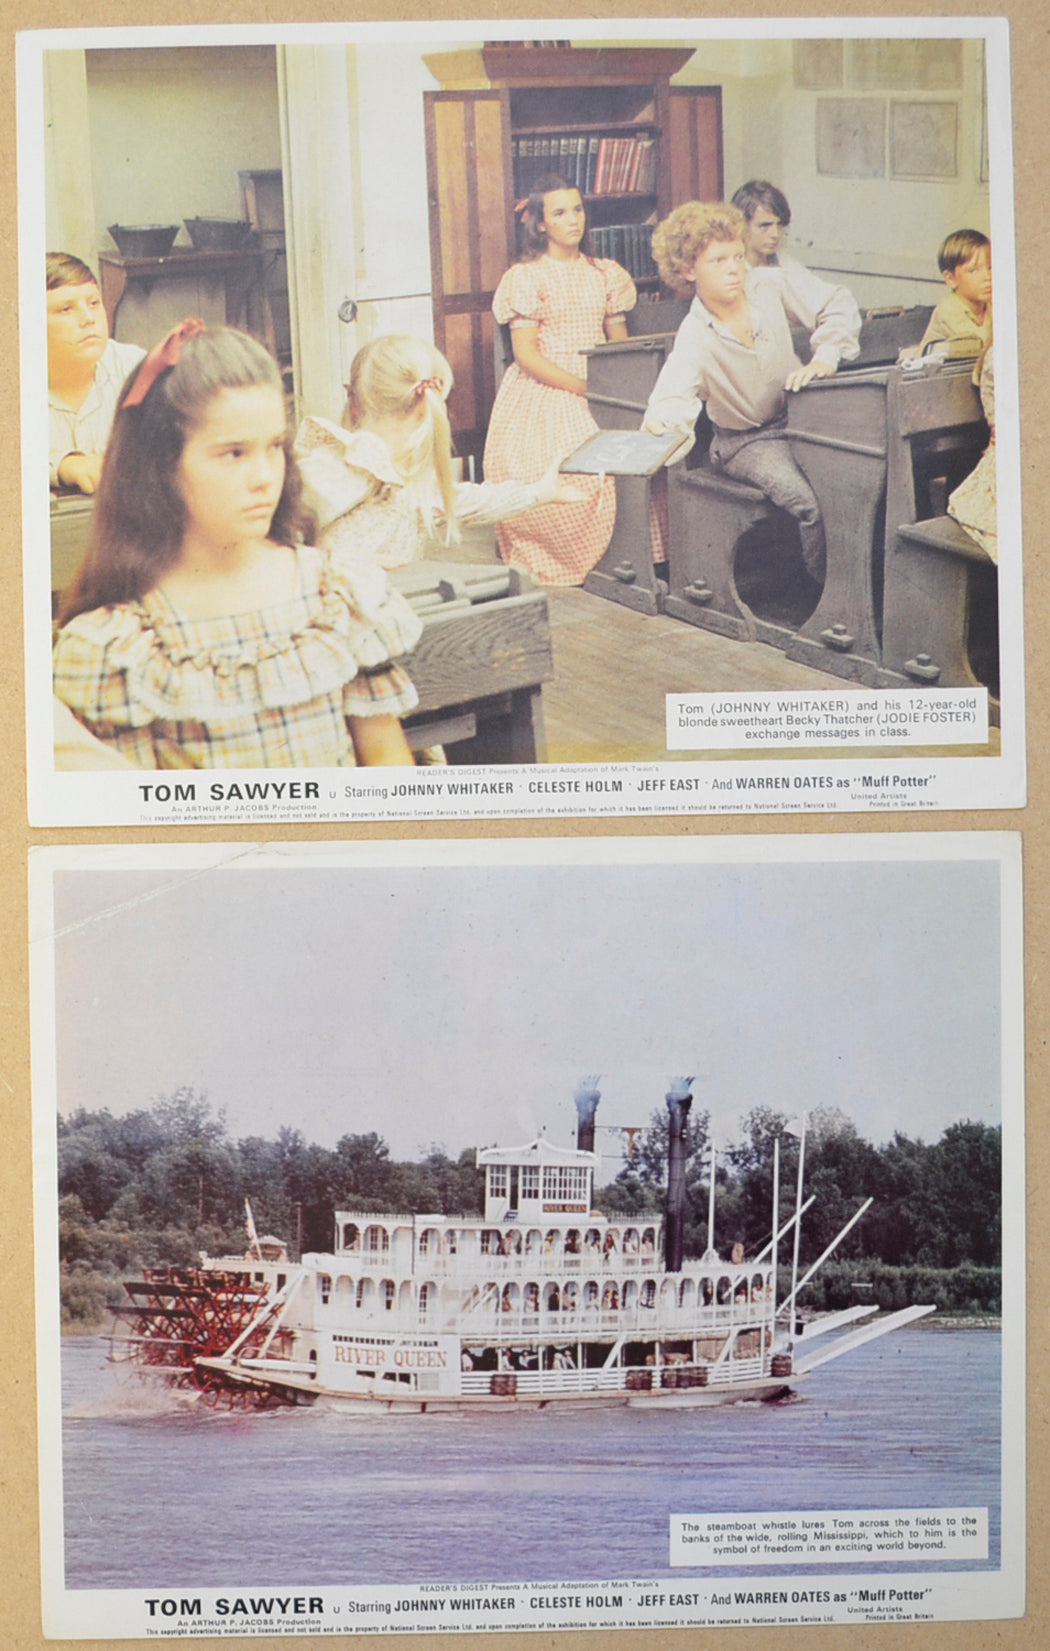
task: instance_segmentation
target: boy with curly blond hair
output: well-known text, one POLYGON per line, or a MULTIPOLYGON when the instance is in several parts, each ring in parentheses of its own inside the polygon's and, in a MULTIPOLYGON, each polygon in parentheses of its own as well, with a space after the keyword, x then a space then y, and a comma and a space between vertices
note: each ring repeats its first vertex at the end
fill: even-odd
POLYGON ((834 295, 845 290, 828 288, 830 297, 819 310, 792 283, 789 272, 777 266, 751 267, 745 249, 745 218, 736 208, 725 203, 688 202, 677 208, 654 232, 653 253, 665 283, 696 294, 650 397, 642 427, 652 432, 691 431, 705 403, 713 428, 710 462, 733 478, 756 487, 797 520, 806 568, 815 580, 823 579, 825 563, 824 533, 818 500, 793 457, 787 435, 787 394, 836 371, 840 360, 854 360, 859 350, 859 315, 851 301, 844 307, 834 295), (803 367, 795 352, 790 329, 793 320, 811 331, 811 360, 803 367))

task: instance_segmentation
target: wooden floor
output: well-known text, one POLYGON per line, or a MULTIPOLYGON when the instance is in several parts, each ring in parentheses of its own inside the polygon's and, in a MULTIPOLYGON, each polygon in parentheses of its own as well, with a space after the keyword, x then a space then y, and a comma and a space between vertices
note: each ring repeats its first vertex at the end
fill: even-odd
MULTIPOLYGON (((763 644, 733 641, 663 615, 647 616, 579 589, 555 589, 548 592, 554 659, 554 679, 543 690, 548 762, 733 759, 804 758, 857 758, 856 746, 797 747, 729 752, 670 752, 665 746, 665 695, 669 693, 797 690, 824 693, 848 686, 836 678, 787 660, 779 650, 763 644)), ((909 747, 908 756, 999 754, 998 731, 993 728, 988 746, 909 747)), ((864 747, 866 755, 899 757, 900 747, 864 747)))
MULTIPOLYGON (((779 650, 764 644, 734 641, 663 615, 648 616, 579 588, 551 588, 548 593, 555 676, 542 690, 548 762, 747 760, 827 758, 856 760, 857 746, 750 748, 739 752, 667 751, 665 697, 668 693, 796 690, 825 693, 850 686, 837 678, 787 660, 779 650)), ((907 757, 999 755, 999 730, 990 728, 988 746, 909 747, 907 757)), ((497 560, 492 529, 475 529, 465 534, 460 557, 474 562, 497 560)), ((901 757, 899 747, 863 747, 867 756, 901 757)))

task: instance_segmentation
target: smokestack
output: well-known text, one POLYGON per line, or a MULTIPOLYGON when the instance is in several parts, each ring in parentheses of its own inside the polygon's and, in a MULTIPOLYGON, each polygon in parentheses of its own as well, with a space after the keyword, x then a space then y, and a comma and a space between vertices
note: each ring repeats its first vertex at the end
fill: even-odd
POLYGON ((692 1102, 691 1078, 672 1079, 672 1086, 665 1098, 669 1113, 668 1190, 665 1230, 665 1267, 668 1272, 676 1273, 681 1271, 683 1259, 684 1231, 686 1204, 686 1138, 688 1118, 692 1102))
POLYGON ((595 1148, 595 1113, 600 1100, 600 1093, 597 1087, 598 1075, 583 1077, 578 1084, 574 1096, 578 1116, 577 1135, 577 1150, 593 1152, 595 1148))

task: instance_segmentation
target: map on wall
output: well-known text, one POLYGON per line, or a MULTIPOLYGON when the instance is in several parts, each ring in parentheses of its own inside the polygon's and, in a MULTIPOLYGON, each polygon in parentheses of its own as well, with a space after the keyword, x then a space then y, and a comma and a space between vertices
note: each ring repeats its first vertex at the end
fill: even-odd
POLYGON ((895 102, 891 104, 890 140, 891 173, 894 178, 952 178, 958 173, 958 114, 955 102, 895 102))
POLYGON ((828 90, 844 86, 844 44, 843 40, 806 39, 794 41, 793 64, 795 86, 800 89, 813 90, 828 90))
POLYGON ((962 41, 958 39, 906 39, 887 38, 848 41, 848 85, 859 90, 957 90, 962 86, 962 41))
POLYGON ((817 100, 817 169, 820 174, 846 177, 873 178, 885 176, 885 139, 886 113, 884 100, 827 98, 817 100))

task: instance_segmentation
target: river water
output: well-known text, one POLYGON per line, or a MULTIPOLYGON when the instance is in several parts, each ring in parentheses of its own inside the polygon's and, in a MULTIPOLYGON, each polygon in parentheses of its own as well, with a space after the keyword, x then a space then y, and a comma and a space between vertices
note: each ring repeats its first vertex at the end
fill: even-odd
MULTIPOLYGON (((693 1513, 942 1507, 989 1507, 991 1568, 998 1565, 1000 1520, 1000 1335, 993 1330, 923 1327, 893 1333, 813 1372, 796 1399, 780 1405, 743 1404, 705 1411, 506 1412, 488 1416, 355 1416, 322 1406, 244 1416, 211 1412, 184 1397, 146 1393, 108 1368, 101 1339, 69 1337, 63 1342, 65 1551, 67 1588, 122 1588, 640 1579, 726 1573, 668 1567, 668 1515, 693 1513)), ((839 1566, 853 1575, 934 1567, 896 1564, 839 1566)))

